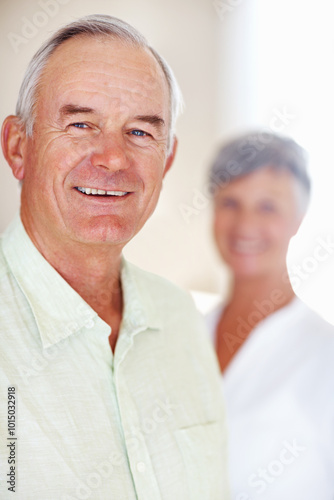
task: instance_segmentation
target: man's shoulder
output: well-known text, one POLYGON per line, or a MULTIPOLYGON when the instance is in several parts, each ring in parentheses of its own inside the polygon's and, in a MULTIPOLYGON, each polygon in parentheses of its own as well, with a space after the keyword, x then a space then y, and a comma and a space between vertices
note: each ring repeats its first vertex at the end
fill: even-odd
POLYGON ((0 282, 3 278, 3 277, 7 275, 8 273, 8 267, 2 248, 2 236, 0 236, 0 282))
POLYGON ((203 318, 196 308, 190 293, 180 288, 165 278, 139 268, 132 264, 126 262, 127 272, 132 284, 135 289, 135 294, 125 294, 125 300, 131 300, 135 297, 150 314, 159 319, 159 323, 176 330, 183 330, 184 336, 188 335, 184 332, 192 332, 195 336, 197 331, 205 336, 205 326, 203 318))
POLYGON ((162 296, 167 296, 177 302, 181 301, 190 304, 194 307, 194 303, 189 293, 167 279, 154 273, 142 269, 131 263, 126 260, 126 267, 134 280, 138 288, 147 294, 147 293, 152 297, 157 298, 162 296))

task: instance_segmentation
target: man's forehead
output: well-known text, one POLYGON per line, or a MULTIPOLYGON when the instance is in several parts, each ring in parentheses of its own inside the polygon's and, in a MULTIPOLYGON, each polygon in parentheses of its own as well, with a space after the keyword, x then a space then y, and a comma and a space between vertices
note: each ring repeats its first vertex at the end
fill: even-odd
POLYGON ((164 73, 155 58, 148 49, 127 44, 119 40, 104 36, 100 38, 79 35, 65 42, 57 48, 50 58, 41 77, 39 96, 44 95, 47 99, 51 96, 57 99, 77 90, 86 90, 88 95, 108 95, 110 90, 124 89, 131 92, 133 96, 144 97, 149 99, 155 99, 163 106, 169 102, 169 89, 164 73))
POLYGON ((147 48, 128 44, 123 41, 107 36, 87 36, 79 35, 63 42, 60 46, 55 49, 48 62, 43 73, 44 78, 50 74, 62 76, 67 74, 78 73, 81 71, 88 73, 91 66, 93 72, 111 74, 115 71, 120 74, 128 74, 131 78, 131 74, 138 73, 148 83, 153 83, 154 81, 164 79, 164 75, 161 68, 151 52, 147 48))

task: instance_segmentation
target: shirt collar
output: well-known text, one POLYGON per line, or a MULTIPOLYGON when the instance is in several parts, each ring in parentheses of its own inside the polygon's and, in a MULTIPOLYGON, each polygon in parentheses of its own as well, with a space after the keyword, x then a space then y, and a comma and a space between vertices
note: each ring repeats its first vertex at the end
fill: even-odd
MULTIPOLYGON (((90 328, 98 326, 106 335, 110 335, 110 328, 97 314, 45 259, 34 245, 26 232, 19 216, 17 216, 4 234, 2 240, 3 252, 8 265, 22 291, 29 303, 35 318, 40 334, 43 347, 46 348, 74 334, 78 333, 84 328, 90 328)), ((121 274, 124 308, 120 334, 131 336, 146 328, 160 328, 160 321, 156 314, 152 299, 148 289, 139 282, 138 277, 141 271, 127 262, 123 258, 121 274)))
POLYGON ((128 262, 123 258, 122 260, 121 277, 124 307, 123 312, 123 316, 121 328, 127 335, 132 335, 141 330, 146 329, 162 329, 162 324, 161 319, 157 312, 154 301, 152 290, 147 279, 147 273, 128 262))

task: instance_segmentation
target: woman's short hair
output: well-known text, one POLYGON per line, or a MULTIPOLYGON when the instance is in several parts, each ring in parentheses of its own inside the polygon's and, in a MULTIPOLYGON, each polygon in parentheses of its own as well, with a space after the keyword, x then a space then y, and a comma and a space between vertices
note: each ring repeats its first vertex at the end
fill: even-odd
POLYGON ((270 167, 275 171, 288 171, 296 180, 302 191, 304 208, 306 209, 309 200, 311 184, 307 169, 308 157, 305 150, 291 138, 261 130, 245 134, 227 143, 220 148, 211 166, 209 174, 210 191, 214 194, 218 188, 226 186, 230 182, 265 167, 270 167))

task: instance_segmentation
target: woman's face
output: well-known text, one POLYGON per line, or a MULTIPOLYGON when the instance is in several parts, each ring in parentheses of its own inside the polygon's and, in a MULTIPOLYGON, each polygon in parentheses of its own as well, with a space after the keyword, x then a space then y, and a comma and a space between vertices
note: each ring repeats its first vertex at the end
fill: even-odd
POLYGON ((214 199, 214 234, 219 252, 236 277, 254 277, 269 276, 285 270, 287 252, 290 239, 296 232, 302 219, 302 215, 299 203, 297 182, 290 173, 284 170, 277 172, 268 166, 233 181, 223 187, 217 189, 214 199))

